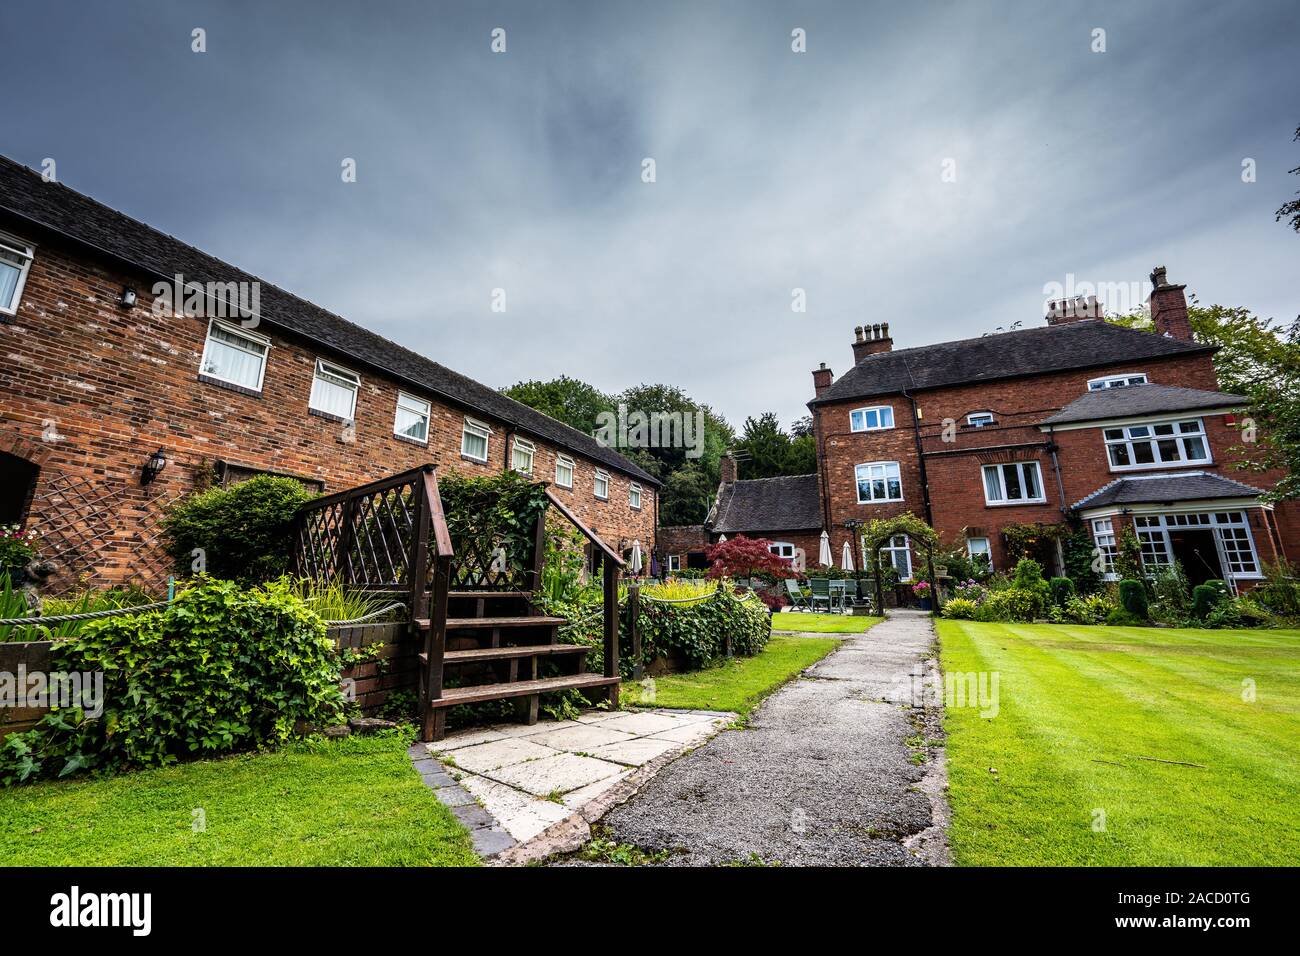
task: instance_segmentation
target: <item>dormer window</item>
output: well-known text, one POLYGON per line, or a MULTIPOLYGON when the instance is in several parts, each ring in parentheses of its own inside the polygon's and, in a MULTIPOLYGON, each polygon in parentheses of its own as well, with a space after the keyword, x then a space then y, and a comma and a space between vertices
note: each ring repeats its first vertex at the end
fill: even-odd
POLYGON ((1146 373, 1122 373, 1089 380, 1088 387, 1089 391, 1148 384, 1148 379, 1146 373))

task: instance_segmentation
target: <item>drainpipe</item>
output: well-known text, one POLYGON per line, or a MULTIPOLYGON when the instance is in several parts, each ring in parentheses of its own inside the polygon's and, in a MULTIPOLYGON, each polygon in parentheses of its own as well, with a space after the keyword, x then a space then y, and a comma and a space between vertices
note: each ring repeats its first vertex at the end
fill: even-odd
POLYGON ((923 495, 923 505, 926 523, 933 527, 934 525, 925 459, 919 427, 918 408, 916 399, 904 388, 900 393, 910 402, 913 434, 918 461, 919 473, 923 495))
POLYGON ((505 434, 503 464, 503 471, 509 471, 511 466, 512 450, 512 441, 516 431, 511 427, 506 430, 505 434))
POLYGON ((1060 505, 1059 509, 1064 516, 1069 511, 1067 506, 1058 454, 1059 446, 1054 439, 1054 428, 1049 425, 1049 437, 1045 447, 1049 451, 1058 490, 1060 505))

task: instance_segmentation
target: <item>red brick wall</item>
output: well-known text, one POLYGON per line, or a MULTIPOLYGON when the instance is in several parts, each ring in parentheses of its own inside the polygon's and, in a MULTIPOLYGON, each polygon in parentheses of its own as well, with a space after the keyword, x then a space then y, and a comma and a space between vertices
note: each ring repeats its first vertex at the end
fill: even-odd
MULTIPOLYGON (((392 432, 398 383, 304 342, 285 338, 264 325, 256 331, 273 337, 261 396, 252 396, 197 379, 207 320, 153 315, 149 293, 154 280, 95 262, 53 241, 40 242, 16 318, 0 324, 0 446, 30 459, 42 457, 38 500, 60 475, 93 496, 114 490, 109 538, 99 554, 98 571, 85 583, 121 583, 137 575, 162 504, 192 490, 198 469, 215 460, 321 480, 333 492, 432 461, 444 469, 483 474, 505 467, 507 427, 476 412, 467 413, 493 426, 486 466, 464 459, 459 452, 464 412, 415 389, 404 389, 433 402, 428 447, 396 437, 392 432), (330 359, 361 374, 353 441, 344 440, 342 424, 307 412, 316 357, 330 359), (140 466, 161 445, 171 462, 159 479, 143 490, 139 485, 140 466), (129 311, 117 305, 123 288, 129 285, 140 291, 139 304, 129 311)), ((601 465, 612 474, 609 501, 597 501, 592 488, 596 463, 567 451, 576 461, 574 489, 554 488, 575 513, 615 548, 636 538, 652 548, 656 510, 655 489, 642 481, 642 508, 635 512, 627 503, 631 477, 601 465)), ((554 484, 556 448, 532 435, 536 449, 535 475, 554 484)), ((58 508, 36 502, 28 524, 39 529, 58 519, 58 508)))
MULTIPOLYGON (((1203 355, 1125 362, 1106 368, 1047 374, 1034 379, 980 383, 918 392, 915 397, 921 416, 920 432, 935 526, 946 543, 959 543, 964 528, 977 529, 992 542, 995 566, 1005 568, 1007 560, 999 530, 1011 523, 1037 521, 1052 523, 1062 520, 1062 504, 1045 439, 1036 424, 1085 392, 1087 381, 1113 371, 1145 371, 1153 383, 1211 390, 1218 388, 1211 357, 1203 355), (1045 504, 993 506, 985 504, 981 466, 996 461, 1038 460, 1047 500, 1045 504), (980 428, 963 427, 969 412, 993 411, 997 424, 980 428), (958 424, 953 442, 943 441, 945 418, 958 424)), ((900 395, 887 398, 841 402, 817 407, 814 420, 823 462, 824 493, 828 497, 833 548, 836 556, 848 534, 843 522, 893 516, 909 510, 923 519, 926 514, 910 403, 900 395), (896 504, 864 505, 857 504, 854 465, 874 461, 899 461, 905 501, 896 504), (895 429, 851 434, 848 415, 853 408, 885 404, 894 408, 895 429)), ((1110 472, 1098 429, 1057 433, 1066 507, 1124 473, 1110 472)), ((1219 472, 1258 487, 1270 487, 1277 477, 1233 470, 1229 447, 1235 439, 1219 415, 1205 418, 1216 465, 1195 467, 1219 472)), ((1291 557, 1300 556, 1300 524, 1295 503, 1277 509, 1282 539, 1291 557)), ((1272 557, 1263 528, 1255 533, 1262 557, 1272 557)))

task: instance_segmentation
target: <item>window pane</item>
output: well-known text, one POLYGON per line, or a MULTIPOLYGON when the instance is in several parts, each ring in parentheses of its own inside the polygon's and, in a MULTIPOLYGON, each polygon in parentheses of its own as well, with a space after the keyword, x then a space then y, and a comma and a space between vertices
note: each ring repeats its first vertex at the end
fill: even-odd
POLYGON ((1034 499, 1042 497, 1041 491, 1038 481, 1038 471, 1036 465, 1032 463, 1025 463, 1023 466, 1024 484, 1026 491, 1026 497, 1034 499))
POLYGON ((466 430, 463 434, 462 452, 469 457, 481 460, 486 459, 488 450, 488 441, 486 437, 476 432, 466 430))
POLYGON ((1126 466, 1131 464, 1129 453, 1128 446, 1124 444, 1117 444, 1109 446, 1111 464, 1115 466, 1126 466))
POLYGON ((882 408, 880 411, 880 423, 881 427, 892 428, 894 424, 893 412, 892 408, 882 408))
POLYGON ((1166 423, 1164 424, 1158 424, 1153 427, 1153 433, 1158 436, 1174 435, 1174 427, 1172 423, 1166 423))
POLYGON ((1184 445, 1186 452, 1187 460, 1203 460, 1208 458, 1205 448, 1204 439, 1199 436, 1184 438, 1184 445))
POLYGON ((877 428, 879 424, 878 413, 875 409, 863 412, 863 421, 866 428, 871 429, 877 428))
POLYGON ((395 430, 397 434, 419 441, 427 440, 427 417, 399 406, 396 413, 395 430))
POLYGON ((1181 460, 1181 454, 1179 448, 1179 442, 1175 439, 1163 439, 1157 442, 1160 460, 1163 462, 1175 462, 1181 460))
POLYGON ((1003 498, 999 479, 998 470, 995 466, 988 466, 983 469, 987 501, 1001 501, 1003 498))
POLYGON ((251 389, 258 388, 265 355, 265 347, 250 343, 215 326, 208 342, 206 358, 202 371, 206 374, 221 378, 251 389))
POLYGON ((1180 423, 1179 430, 1184 433, 1199 433, 1201 430, 1199 421, 1189 421, 1180 423))
POLYGON ((5 255, 0 262, 0 308, 12 309, 14 304, 13 299, 18 281, 21 275, 21 268, 9 262, 9 256, 5 255))
POLYGON ((890 478, 888 481, 888 488, 889 490, 888 497, 894 499, 898 499, 902 497, 901 484, 900 480, 896 478, 890 478))
POLYGON ((1133 426, 1128 429, 1128 435, 1133 438, 1146 437, 1150 437, 1150 429, 1146 426, 1133 426))
POLYGON ((355 387, 344 387, 332 376, 324 376, 319 373, 314 380, 310 401, 311 408, 343 418, 351 418, 354 410, 355 387))
POLYGON ((1107 440, 1121 440, 1125 437, 1122 429, 1106 429, 1104 434, 1107 440))
POLYGON ((1021 485, 1019 466, 1011 465, 1002 467, 1003 480, 1005 484, 1006 496, 1007 500, 1019 500, 1025 496, 1021 485))
POLYGON ((1149 441, 1133 442, 1132 449, 1135 464, 1150 464, 1154 463, 1154 453, 1152 445, 1149 441))
POLYGON ((870 497, 873 499, 882 499, 886 497, 886 488, 884 478, 877 478, 872 480, 871 485, 871 492, 870 497))

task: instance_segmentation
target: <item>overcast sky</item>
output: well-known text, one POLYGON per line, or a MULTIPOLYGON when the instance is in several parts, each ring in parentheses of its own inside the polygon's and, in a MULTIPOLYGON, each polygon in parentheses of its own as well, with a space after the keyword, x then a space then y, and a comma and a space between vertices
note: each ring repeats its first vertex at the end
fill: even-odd
POLYGON ((569 374, 612 392, 642 382, 675 383, 740 425, 745 416, 774 409, 786 423, 804 412, 817 362, 845 371, 854 324, 889 321, 900 349, 1042 320, 1045 283, 1142 283, 1157 263, 1201 298, 1290 320, 1299 310, 1300 238, 1272 216, 1300 185, 1287 170, 1300 164, 1300 6, 1296 3, 1014 3, 498 2, 217 2, 44 0, 4 8, 6 93, 0 152, 34 167, 54 157, 60 181, 492 386, 569 374), (343 159, 357 160, 357 182, 342 182, 343 159), (806 290, 807 312, 792 312, 792 289, 806 290), (505 29, 506 52, 491 52, 491 31, 505 29), (205 29, 207 53, 192 52, 193 29, 205 29), (793 29, 806 30, 806 53, 791 51, 793 29), (1256 161, 1257 182, 1241 181, 1245 158, 1256 161), (505 313, 490 310, 496 288, 505 289, 505 313), (643 182, 644 159, 654 159, 656 182, 643 182))

